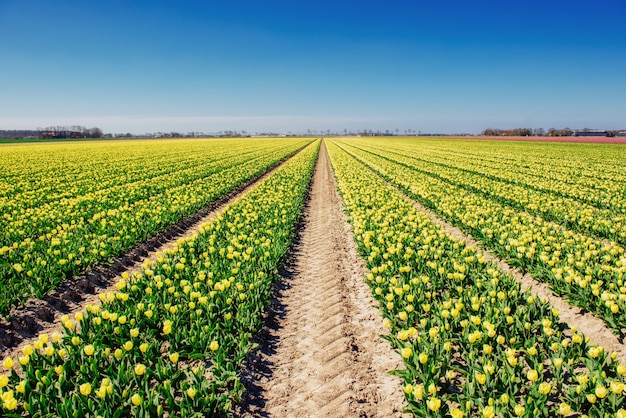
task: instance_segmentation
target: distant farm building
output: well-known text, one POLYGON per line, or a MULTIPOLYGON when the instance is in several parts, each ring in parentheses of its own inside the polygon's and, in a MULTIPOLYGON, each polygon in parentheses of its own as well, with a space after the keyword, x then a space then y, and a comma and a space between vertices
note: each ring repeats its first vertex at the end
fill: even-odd
POLYGON ((41 131, 39 137, 45 139, 53 139, 74 138, 84 138, 87 136, 83 133, 78 131, 41 131))
POLYGON ((576 131, 574 132, 574 136, 580 137, 582 136, 597 137, 605 137, 609 135, 609 132, 605 130, 583 130, 581 131, 576 131))

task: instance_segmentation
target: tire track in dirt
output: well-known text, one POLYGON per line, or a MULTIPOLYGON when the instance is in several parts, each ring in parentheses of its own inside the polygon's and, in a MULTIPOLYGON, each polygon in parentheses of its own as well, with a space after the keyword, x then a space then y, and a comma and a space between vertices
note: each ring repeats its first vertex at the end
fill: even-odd
POLYGON ((400 358, 379 335, 385 332, 380 314, 375 307, 371 292, 363 280, 365 267, 357 252, 338 192, 324 143, 320 150, 311 190, 300 233, 287 261, 267 325, 260 339, 261 348, 248 362, 243 378, 248 390, 247 398, 236 414, 242 417, 378 417, 401 416, 404 403, 401 380, 386 372, 403 367, 400 358))
POLYGON ((244 182, 232 191, 217 199, 199 211, 183 219, 147 241, 139 244, 131 251, 117 258, 109 265, 101 265, 94 267, 92 271, 64 281, 55 289, 40 299, 31 299, 22 307, 11 313, 10 321, 0 320, 0 358, 7 356, 14 356, 26 345, 33 342, 42 333, 62 332, 62 328, 60 318, 64 315, 71 315, 83 311, 88 304, 100 304, 99 295, 114 290, 123 272, 131 273, 141 271, 143 262, 156 260, 158 254, 172 247, 180 239, 192 236, 197 233, 199 226, 213 219, 227 207, 248 193, 261 182, 275 172, 288 160, 305 148, 305 146, 289 155, 267 170, 244 182))

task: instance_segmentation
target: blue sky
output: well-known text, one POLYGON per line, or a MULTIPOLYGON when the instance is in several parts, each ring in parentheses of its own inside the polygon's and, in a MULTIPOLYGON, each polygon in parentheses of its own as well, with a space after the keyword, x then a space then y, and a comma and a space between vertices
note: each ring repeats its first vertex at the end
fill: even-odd
POLYGON ((313 1, 170 1, 0 0, 0 129, 31 129, 53 125, 99 126, 106 132, 145 132, 245 130, 251 132, 362 129, 457 133, 478 133, 486 128, 626 128, 626 0, 432 1, 313 1))

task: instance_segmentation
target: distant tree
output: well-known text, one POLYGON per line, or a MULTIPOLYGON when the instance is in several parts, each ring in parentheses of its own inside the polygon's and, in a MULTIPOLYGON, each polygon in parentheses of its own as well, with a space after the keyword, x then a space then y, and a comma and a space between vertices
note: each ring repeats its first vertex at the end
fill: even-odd
POLYGON ((93 138, 101 138, 103 135, 103 133, 101 129, 97 127, 92 127, 94 128, 90 128, 86 133, 88 137, 93 138))
POLYGON ((482 133, 482 135, 487 136, 500 136, 502 133, 503 132, 499 129, 487 128, 482 133))

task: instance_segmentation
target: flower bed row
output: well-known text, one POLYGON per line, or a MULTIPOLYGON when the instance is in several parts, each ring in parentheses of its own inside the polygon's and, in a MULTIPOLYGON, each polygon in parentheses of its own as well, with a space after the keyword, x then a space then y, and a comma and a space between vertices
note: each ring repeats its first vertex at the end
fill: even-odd
POLYGON ((484 417, 541 416, 612 416, 625 413, 626 366, 615 360, 615 356, 589 344, 581 333, 558 321, 559 312, 527 292, 521 292, 518 282, 484 259, 480 251, 452 238, 439 226, 433 223, 380 177, 332 142, 328 147, 340 190, 353 227, 360 254, 366 259, 370 273, 367 278, 391 334, 387 338, 403 358, 406 369, 396 372, 403 378, 408 410, 416 416, 480 416, 484 417))
MULTIPOLYGON (((621 213, 626 212, 626 191, 624 187, 626 180, 618 165, 624 157, 623 147, 600 144, 571 144, 507 142, 507 147, 503 147, 501 141, 494 142, 422 140, 394 139, 392 149, 404 155, 410 155, 426 161, 464 169, 496 180, 525 186, 544 193, 576 199, 599 208, 611 209, 621 213)), ((374 147, 380 148, 380 144, 372 140, 362 142, 374 147)))
MULTIPOLYGON (((158 141, 154 140, 134 140, 129 142, 107 143, 86 142, 82 143, 43 145, 39 144, 8 147, 2 149, 3 161, 1 162, 3 183, 0 187, 0 212, 18 216, 26 214, 25 208, 39 208, 51 202, 64 205, 72 203, 72 199, 83 197, 88 200, 91 193, 104 194, 112 198, 117 197, 128 200, 133 200, 131 193, 123 193, 132 183, 141 183, 149 187, 166 187, 177 182, 181 184, 191 176, 202 177, 210 166, 241 154, 259 155, 261 149, 278 143, 252 143, 248 140, 239 141, 197 140, 158 141), (180 175, 175 177, 170 174, 175 171, 180 175)), ((133 188, 132 193, 149 193, 149 189, 133 188)))
POLYGON ((208 416, 225 415, 243 391, 236 371, 242 360, 253 347, 251 336, 259 329, 271 292, 277 269, 291 242, 309 184, 319 146, 318 142, 309 146, 285 163, 280 169, 227 209, 213 221, 204 224, 196 236, 180 240, 173 248, 158 256, 158 261, 145 263, 142 272, 124 276, 114 292, 101 294, 101 305, 91 305, 74 318, 63 318, 64 333, 41 335, 35 343, 25 347, 17 358, 4 358, 3 365, 7 372, 0 375, 0 394, 3 416, 130 416, 141 417, 164 416, 208 416))
POLYGON ((536 279, 550 284, 555 293, 567 298, 571 303, 595 314, 602 319, 616 332, 622 332, 626 327, 626 254, 624 248, 613 242, 606 242, 578 233, 564 229, 560 226, 501 204, 485 197, 392 161, 349 146, 351 152, 387 179, 399 187, 409 196, 417 200, 454 225, 469 233, 500 257, 507 260, 510 264, 530 273, 536 279))
MULTIPOLYGON (((626 244, 626 214, 618 207, 612 207, 599 208, 584 201, 543 190, 537 190, 523 183, 513 183, 501 180, 494 176, 486 176, 473 170, 471 162, 458 161, 451 165, 435 162, 387 148, 367 146, 359 143, 359 149, 367 150, 413 169, 466 189, 470 192, 484 195, 486 198, 500 203, 541 217, 548 221, 553 221, 569 229, 602 239, 611 239, 622 245, 626 244)), ((553 186, 554 182, 546 182, 544 189, 553 186)))
MULTIPOLYGON (((31 297, 39 297, 57 286, 62 280, 119 255, 234 189, 244 182, 272 166, 310 141, 269 142, 267 149, 246 153, 246 146, 257 147, 247 142, 214 151, 221 157, 216 161, 185 170, 177 172, 173 166, 166 176, 123 184, 123 177, 119 179, 120 183, 116 186, 32 208, 4 215, 5 246, 0 247, 0 315, 7 315, 11 308, 31 297)), ((163 161, 157 159, 145 164, 142 169, 149 172, 163 161)), ((181 145, 161 141, 161 146, 177 147, 181 145)), ((86 164, 84 170, 89 172, 90 166, 86 164)))

